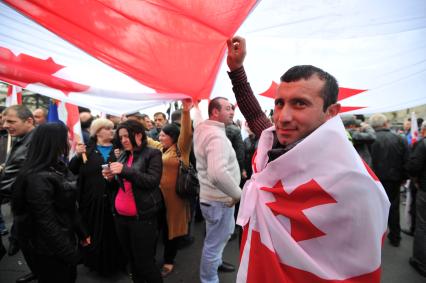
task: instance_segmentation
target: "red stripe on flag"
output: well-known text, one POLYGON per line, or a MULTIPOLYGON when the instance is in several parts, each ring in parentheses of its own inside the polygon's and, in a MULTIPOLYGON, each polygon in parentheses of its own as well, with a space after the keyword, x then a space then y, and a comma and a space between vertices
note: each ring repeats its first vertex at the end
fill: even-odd
POLYGON ((317 283, 379 283, 380 281, 381 268, 379 267, 373 272, 350 278, 342 280, 330 280, 321 278, 310 272, 287 265, 281 263, 280 260, 276 254, 270 250, 261 242, 260 233, 253 230, 251 236, 250 256, 246 283, 271 282, 275 282, 298 283, 302 282, 317 283))

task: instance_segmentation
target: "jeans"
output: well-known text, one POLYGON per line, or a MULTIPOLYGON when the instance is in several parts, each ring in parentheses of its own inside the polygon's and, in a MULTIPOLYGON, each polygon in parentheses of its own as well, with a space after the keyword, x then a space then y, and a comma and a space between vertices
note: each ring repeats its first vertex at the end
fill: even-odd
POLYGON ((222 254, 227 242, 234 230, 235 225, 234 214, 234 207, 228 207, 225 203, 213 201, 202 201, 200 204, 201 210, 206 222, 206 234, 203 247, 200 266, 200 279, 202 283, 219 283, 218 268, 222 263, 222 254))

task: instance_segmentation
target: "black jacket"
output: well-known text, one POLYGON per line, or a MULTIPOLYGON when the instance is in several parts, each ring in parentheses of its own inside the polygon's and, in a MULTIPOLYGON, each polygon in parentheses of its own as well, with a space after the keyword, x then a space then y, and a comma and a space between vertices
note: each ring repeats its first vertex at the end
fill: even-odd
POLYGON ((11 193, 11 189, 14 182, 24 161, 25 161, 27 154, 29 145, 31 141, 33 130, 28 133, 22 137, 17 138, 14 143, 10 152, 6 160, 5 166, 1 176, 0 187, 0 197, 10 197, 11 193))
POLYGON ((245 155, 244 147, 244 143, 242 139, 241 132, 241 131, 238 126, 234 125, 235 124, 231 124, 226 126, 225 131, 226 129, 226 134, 228 138, 231 142, 233 148, 236 154, 236 158, 237 158, 240 169, 240 173, 242 170, 246 170, 244 162, 244 153, 245 155))
POLYGON ((372 158, 370 150, 370 145, 374 142, 376 138, 375 132, 372 127, 368 127, 362 131, 360 131, 349 129, 348 130, 351 136, 353 145, 358 153, 366 163, 370 166, 372 166, 372 158))
POLYGON ((413 151, 410 156, 409 160, 407 163, 407 169, 410 176, 417 178, 419 185, 419 189, 426 192, 426 139, 423 138, 417 142, 413 151))
POLYGON ((162 174, 162 154, 160 150, 145 146, 146 142, 142 147, 138 148, 133 151, 133 162, 131 167, 126 166, 130 153, 131 152, 123 152, 117 161, 124 165, 121 173, 115 181, 118 183, 111 199, 113 212, 115 214, 117 213, 115 209, 115 199, 119 189, 124 188, 123 179, 125 179, 131 183, 138 215, 136 216, 141 219, 146 219, 155 216, 164 207, 163 198, 159 186, 162 174))
POLYGON ((35 253, 43 255, 53 256, 64 262, 72 264, 76 264, 80 261, 81 256, 78 250, 78 244, 76 236, 81 240, 87 238, 88 234, 81 224, 76 201, 77 194, 76 179, 67 169, 63 163, 43 171, 26 175, 19 175, 13 187, 12 194, 12 209, 14 216, 14 223, 20 244, 29 248, 35 253))
POLYGON ((409 155, 409 151, 407 143, 402 137, 392 132, 388 129, 376 129, 376 140, 371 146, 372 168, 380 181, 402 181, 408 178, 408 176, 405 167, 409 155))

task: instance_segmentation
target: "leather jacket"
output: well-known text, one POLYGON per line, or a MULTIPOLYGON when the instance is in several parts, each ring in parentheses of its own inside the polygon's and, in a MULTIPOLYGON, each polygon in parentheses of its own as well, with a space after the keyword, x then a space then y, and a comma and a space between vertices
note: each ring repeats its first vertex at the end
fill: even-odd
POLYGON ((4 169, 1 175, 0 188, 0 197, 10 197, 11 193, 11 189, 14 182, 24 161, 25 161, 27 154, 29 145, 31 141, 33 130, 22 137, 17 138, 6 160, 4 169))
POLYGON ((86 230, 81 223, 80 216, 77 209, 77 192, 76 179, 63 163, 58 163, 55 167, 51 167, 43 171, 24 175, 20 174, 13 185, 12 196, 12 209, 14 216, 14 223, 20 245, 28 247, 35 253, 54 257, 61 261, 72 264, 77 264, 81 259, 81 254, 79 254, 77 236, 81 241, 89 236, 86 230))
POLYGON ((116 188, 111 199, 111 202, 113 214, 117 214, 115 207, 115 199, 119 189, 124 188, 123 179, 125 179, 131 183, 137 211, 137 219, 146 219, 155 216, 161 210, 164 208, 163 198, 159 186, 162 174, 162 153, 157 149, 151 148, 146 146, 146 142, 144 142, 142 146, 133 151, 133 161, 131 167, 126 166, 130 153, 126 151, 122 153, 118 159, 118 161, 124 165, 121 174, 117 175, 115 182, 117 182, 116 188))

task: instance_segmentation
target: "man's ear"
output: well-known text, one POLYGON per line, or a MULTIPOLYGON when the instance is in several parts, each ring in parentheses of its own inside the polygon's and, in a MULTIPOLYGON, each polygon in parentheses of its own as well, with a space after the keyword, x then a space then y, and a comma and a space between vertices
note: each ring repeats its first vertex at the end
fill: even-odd
POLYGON ((35 123, 35 120, 33 118, 29 117, 26 119, 26 123, 27 122, 33 125, 34 127, 35 123))
POLYGON ((341 106, 339 103, 336 103, 331 105, 327 108, 326 113, 327 120, 332 118, 336 116, 340 112, 341 106))

